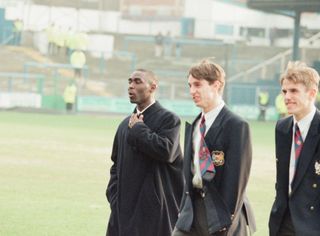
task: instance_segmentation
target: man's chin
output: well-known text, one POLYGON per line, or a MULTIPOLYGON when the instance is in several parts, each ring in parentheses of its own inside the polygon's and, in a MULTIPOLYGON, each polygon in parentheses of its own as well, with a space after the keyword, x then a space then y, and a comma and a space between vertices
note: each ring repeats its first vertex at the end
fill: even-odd
POLYGON ((130 103, 134 104, 138 103, 133 99, 129 99, 130 101, 130 103))
POLYGON ((287 112, 289 115, 293 115, 295 113, 294 109, 288 109, 287 107, 287 112))
POLYGON ((201 103, 200 105, 199 101, 194 101, 194 105, 201 108, 201 103))

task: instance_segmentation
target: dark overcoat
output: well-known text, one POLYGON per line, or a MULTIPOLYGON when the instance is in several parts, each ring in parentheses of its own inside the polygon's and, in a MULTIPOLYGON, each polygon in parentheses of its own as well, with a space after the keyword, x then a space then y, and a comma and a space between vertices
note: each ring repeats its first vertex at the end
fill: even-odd
POLYGON ((136 123, 132 128, 128 128, 128 124, 130 117, 127 117, 119 126, 115 136, 111 158, 113 162, 110 172, 110 180, 107 189, 107 198, 110 204, 111 209, 111 213, 108 226, 107 235, 112 236, 170 236, 177 219, 178 211, 183 189, 183 177, 182 168, 183 162, 181 150, 179 142, 180 120, 177 116, 165 109, 157 102, 143 113, 143 123, 136 123))
MULTIPOLYGON (((245 192, 248 181, 251 166, 252 154, 250 133, 248 124, 243 120, 224 107, 220 112, 214 122, 209 129, 205 137, 205 141, 210 152, 216 151, 223 152, 225 160, 224 164, 220 166, 216 166, 216 173, 214 178, 209 182, 203 180, 205 194, 204 199, 209 233, 212 234, 226 227, 228 230, 228 235, 237 236, 245 236, 246 225, 239 222, 245 222, 249 225, 252 232, 255 232, 255 222, 253 214, 246 197, 245 192)), ((193 203, 195 192, 192 183, 193 175, 191 171, 191 165, 193 157, 192 142, 193 131, 196 121, 200 118, 200 114, 192 124, 186 124, 185 141, 184 166, 184 173, 186 181, 178 220, 176 226, 179 230, 188 231, 191 229, 193 221, 193 203)))
POLYGON ((276 127, 276 162, 277 174, 275 187, 276 189, 276 197, 271 212, 269 222, 269 232, 270 236, 276 236, 279 231, 281 223, 287 208, 290 210, 291 217, 295 230, 296 235, 311 236, 320 236, 320 113, 317 111, 312 121, 301 151, 297 165, 296 173, 292 185, 292 191, 289 197, 288 193, 289 179, 289 168, 293 128, 293 117, 291 116, 278 121, 276 127))

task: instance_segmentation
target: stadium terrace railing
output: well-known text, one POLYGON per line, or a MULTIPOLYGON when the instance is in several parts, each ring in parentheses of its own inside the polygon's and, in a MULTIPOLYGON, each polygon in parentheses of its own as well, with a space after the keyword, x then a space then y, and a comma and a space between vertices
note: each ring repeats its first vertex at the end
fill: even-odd
MULTIPOLYGON (((54 75, 54 77, 58 77, 58 73, 59 71, 61 73, 60 69, 65 69, 69 70, 72 69, 72 70, 76 68, 73 65, 69 64, 51 63, 43 63, 31 62, 28 62, 24 63, 24 70, 25 74, 28 74, 31 67, 40 68, 48 68, 53 69, 54 75)), ((86 64, 82 69, 82 74, 84 79, 87 79, 89 76, 89 68, 86 64)))
POLYGON ((36 92, 41 94, 43 89, 43 81, 45 77, 43 74, 22 73, 6 72, 0 72, 1 86, 2 87, 0 87, 2 91, 12 92, 12 91, 16 90, 16 88, 15 83, 19 82, 20 84, 24 83, 24 84, 27 84, 27 92, 30 92, 32 89, 32 84, 30 83, 25 83, 28 80, 35 79, 37 84, 36 88, 36 92), (3 79, 7 79, 7 82, 4 82, 3 79))
POLYGON ((15 37, 14 34, 12 34, 6 38, 1 42, 0 41, 0 46, 3 45, 7 45, 8 44, 13 40, 14 40, 15 37))
MULTIPOLYGON (((274 71, 275 73, 279 73, 285 69, 286 65, 289 60, 289 58, 292 54, 293 49, 289 49, 276 55, 265 61, 260 63, 245 71, 239 73, 229 78, 228 82, 239 81, 239 80, 244 81, 248 81, 250 77, 251 78, 253 79, 257 79, 257 77, 252 76, 255 72, 259 75, 258 79, 264 79, 267 77, 268 67, 271 66, 278 68, 278 71, 274 71)), ((319 32, 308 39, 306 43, 307 44, 311 45, 312 44, 316 41, 320 39, 320 32, 319 32)))

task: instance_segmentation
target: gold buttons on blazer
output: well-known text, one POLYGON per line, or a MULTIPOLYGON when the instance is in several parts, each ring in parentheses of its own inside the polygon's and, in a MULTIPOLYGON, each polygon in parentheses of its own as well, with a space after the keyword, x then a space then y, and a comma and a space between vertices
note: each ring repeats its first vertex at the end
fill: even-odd
POLYGON ((312 186, 313 188, 317 188, 317 184, 315 182, 312 186))

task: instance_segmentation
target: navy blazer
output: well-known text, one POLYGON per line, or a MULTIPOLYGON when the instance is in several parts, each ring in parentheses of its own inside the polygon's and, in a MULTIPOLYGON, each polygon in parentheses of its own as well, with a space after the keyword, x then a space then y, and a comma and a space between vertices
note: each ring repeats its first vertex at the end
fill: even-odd
POLYGON ((280 228, 281 223, 287 209, 290 209, 291 218, 297 235, 312 236, 320 236, 320 168, 317 172, 317 166, 320 165, 320 113, 317 111, 312 121, 301 151, 296 171, 296 175, 293 181, 291 194, 288 197, 289 174, 290 152, 291 152, 292 138, 293 117, 291 116, 278 121, 276 127, 276 162, 277 174, 275 187, 276 191, 276 197, 271 212, 269 222, 269 228, 270 236, 276 236, 280 228))
MULTIPOLYGON (((216 166, 216 173, 214 178, 208 182, 203 179, 203 183, 206 194, 204 201, 207 214, 208 228, 210 235, 224 228, 228 228, 228 235, 239 235, 232 232, 238 224, 242 215, 247 215, 246 219, 252 231, 255 231, 255 224, 254 217, 245 195, 245 191, 249 176, 251 166, 252 152, 249 126, 246 122, 224 107, 218 115, 216 119, 209 129, 205 137, 206 143, 210 152, 215 151, 220 151, 224 152, 225 162, 223 166, 216 166)), ((184 153, 184 174, 186 182, 184 188, 183 198, 181 204, 179 217, 176 226, 179 230, 186 231, 190 231, 193 221, 193 211, 194 189, 192 183, 193 175, 191 171, 191 165, 193 158, 193 147, 192 143, 193 131, 196 121, 201 117, 200 113, 192 124, 186 123, 184 153)))

